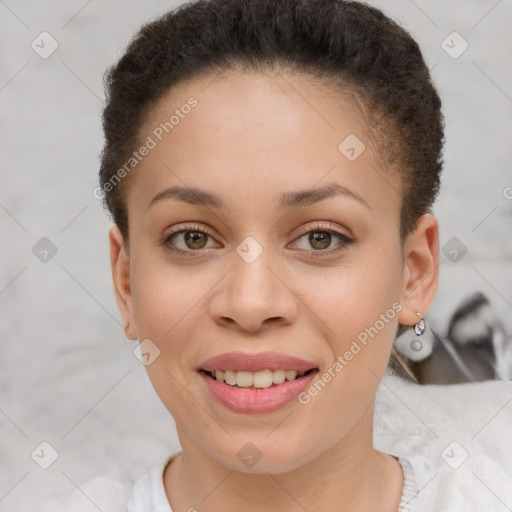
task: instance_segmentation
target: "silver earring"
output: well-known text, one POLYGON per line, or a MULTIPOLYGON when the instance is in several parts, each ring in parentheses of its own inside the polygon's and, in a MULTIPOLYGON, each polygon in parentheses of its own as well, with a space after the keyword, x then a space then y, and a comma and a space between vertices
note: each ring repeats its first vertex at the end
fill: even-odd
POLYGON ((425 320, 423 317, 422 318, 420 313, 416 313, 416 315, 421 317, 421 318, 414 326, 414 331, 417 336, 420 336, 425 332, 426 328, 425 320))

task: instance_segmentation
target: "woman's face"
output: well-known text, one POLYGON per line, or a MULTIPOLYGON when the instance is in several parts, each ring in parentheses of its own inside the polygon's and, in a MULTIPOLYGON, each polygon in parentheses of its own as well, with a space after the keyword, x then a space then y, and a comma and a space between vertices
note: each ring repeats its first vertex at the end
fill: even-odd
MULTIPOLYGON (((426 312, 428 296, 411 303, 412 277, 421 278, 420 257, 410 258, 402 252, 399 239, 400 184, 380 164, 367 139, 366 128, 350 102, 301 76, 230 73, 215 78, 196 80, 176 87, 155 107, 140 136, 147 149, 141 151, 127 197, 131 251, 128 259, 116 226, 111 229, 111 245, 116 295, 125 320, 141 343, 151 383, 176 422, 183 447, 187 444, 227 466, 244 471, 282 472, 293 469, 322 454, 348 435, 354 444, 367 442, 375 393, 386 367, 398 322, 411 325, 417 321, 415 311, 426 312), (231 371, 223 377, 244 387, 251 382, 262 388, 240 389, 207 375, 205 371, 231 371), (294 381, 292 370, 314 370, 294 381), (261 458, 253 470, 246 457, 261 458), (227 354, 221 361, 206 361, 227 354), (263 356, 248 363, 251 356, 263 356)), ((409 248, 425 247, 426 242, 410 242, 409 248)))

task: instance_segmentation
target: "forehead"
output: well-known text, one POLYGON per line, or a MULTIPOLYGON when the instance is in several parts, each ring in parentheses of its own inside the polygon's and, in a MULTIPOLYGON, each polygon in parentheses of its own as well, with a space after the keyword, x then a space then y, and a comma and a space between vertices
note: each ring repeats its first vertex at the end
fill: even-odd
POLYGON ((138 166, 127 198, 142 208, 161 190, 172 185, 195 186, 229 194, 231 189, 241 201, 247 201, 259 193, 266 191, 266 197, 281 196, 283 190, 306 189, 334 181, 352 189, 372 202, 396 201, 399 197, 397 184, 385 172, 369 139, 364 118, 352 94, 344 94, 307 76, 280 72, 231 71, 185 82, 171 89, 153 108, 140 131, 140 141, 152 140, 154 145, 138 166))

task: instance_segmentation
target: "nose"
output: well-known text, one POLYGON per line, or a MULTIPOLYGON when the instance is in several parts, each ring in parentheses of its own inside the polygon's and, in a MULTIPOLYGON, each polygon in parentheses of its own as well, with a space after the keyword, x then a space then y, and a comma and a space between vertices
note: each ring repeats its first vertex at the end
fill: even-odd
POLYGON ((298 309, 298 300, 287 281, 285 274, 269 251, 264 251, 253 261, 247 261, 236 253, 233 259, 233 268, 221 282, 216 294, 212 298, 210 305, 210 313, 214 321, 219 325, 246 332, 255 333, 273 327, 292 324, 295 320, 298 309))

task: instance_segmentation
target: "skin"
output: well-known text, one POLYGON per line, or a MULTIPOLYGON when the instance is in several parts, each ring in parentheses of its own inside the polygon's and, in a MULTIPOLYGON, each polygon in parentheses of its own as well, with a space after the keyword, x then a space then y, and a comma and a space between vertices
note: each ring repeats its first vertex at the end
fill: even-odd
POLYGON ((141 132, 144 138, 192 95, 199 103, 142 161, 132 176, 127 196, 130 236, 130 251, 115 224, 110 229, 110 253, 116 299, 130 339, 150 340, 160 349, 160 356, 146 368, 155 390, 175 421, 183 452, 165 469, 164 484, 173 512, 199 510, 304 511, 366 510, 397 511, 403 487, 403 476, 398 460, 372 447, 374 397, 387 365, 398 322, 413 326, 428 311, 438 285, 438 223, 430 213, 423 216, 402 247, 399 238, 400 182, 382 166, 370 143, 362 116, 347 98, 300 75, 230 71, 216 77, 185 82, 167 93, 153 110, 141 132), (315 362, 321 376, 358 336, 398 301, 403 309, 305 406, 295 401, 276 411, 263 414, 241 414, 226 409, 210 396, 196 370, 209 357, 232 351, 255 353, 274 350, 315 362), (305 207, 285 208, 278 206, 281 193, 322 187, 328 183, 338 183, 364 198, 368 207, 347 195, 338 195, 305 207), (225 211, 168 198, 147 207, 156 194, 173 185, 199 187, 223 198, 225 211), (210 230, 212 235, 188 245, 182 233, 173 239, 176 247, 195 253, 190 257, 173 254, 162 243, 165 236, 188 221, 210 230), (297 231, 304 226, 317 233, 329 228, 356 240, 346 246, 334 234, 325 247, 297 231), (356 134, 366 145, 366 150, 351 162, 337 148, 348 134, 356 134), (253 263, 247 263, 235 250, 247 236, 253 237, 264 251, 253 263), (236 455, 247 442, 252 442, 263 456, 252 468, 246 467, 236 455))

